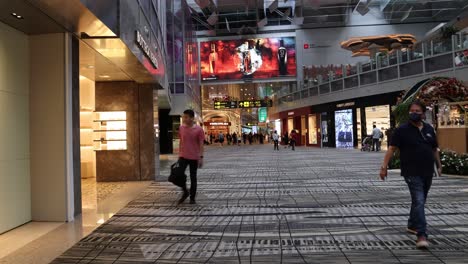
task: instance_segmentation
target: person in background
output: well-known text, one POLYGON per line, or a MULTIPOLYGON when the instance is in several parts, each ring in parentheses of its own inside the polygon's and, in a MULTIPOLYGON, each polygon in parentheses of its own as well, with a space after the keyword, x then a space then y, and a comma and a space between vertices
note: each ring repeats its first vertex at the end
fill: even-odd
POLYGON ((295 147, 297 140, 297 134, 295 130, 292 130, 290 134, 290 145, 293 151, 295 151, 295 147))
POLYGON ((235 131, 232 135, 233 146, 236 145, 238 145, 238 139, 237 134, 235 131))
POLYGON ((287 147, 289 148, 289 137, 287 132, 285 132, 283 136, 283 140, 284 148, 288 148, 287 147))
POLYGON ((417 100, 410 104, 409 109, 409 122, 402 125, 395 130, 391 139, 390 146, 386 154, 380 169, 380 177, 383 181, 387 176, 387 167, 397 148, 400 152, 401 174, 403 176, 410 192, 411 198, 411 206, 410 213, 407 225, 407 232, 417 235, 416 248, 427 248, 429 245, 427 238, 426 228, 425 205, 435 171, 434 162, 436 162, 437 170, 440 176, 441 170, 441 163, 439 155, 437 139, 434 129, 429 125, 422 121, 422 116, 426 110, 425 106, 421 101, 417 100))
POLYGON ((273 141, 274 145, 274 150, 278 150, 279 152, 279 136, 276 130, 275 130, 272 136, 273 141))
POLYGON ((189 109, 183 112, 182 120, 183 124, 179 127, 180 148, 179 155, 179 163, 183 171, 189 166, 191 184, 189 193, 185 184, 182 188, 183 193, 177 204, 183 203, 190 194, 190 204, 195 204, 195 200, 197 187, 197 169, 202 167, 203 163, 203 157, 204 147, 203 143, 204 139, 204 133, 202 128, 194 123, 194 111, 189 109))
POLYGON ((380 129, 375 126, 377 125, 373 125, 372 138, 372 151, 380 151, 379 147, 379 143, 381 134, 382 133, 380 129))
POLYGON ((224 140, 224 135, 222 131, 221 131, 218 136, 218 140, 221 146, 223 146, 224 140))

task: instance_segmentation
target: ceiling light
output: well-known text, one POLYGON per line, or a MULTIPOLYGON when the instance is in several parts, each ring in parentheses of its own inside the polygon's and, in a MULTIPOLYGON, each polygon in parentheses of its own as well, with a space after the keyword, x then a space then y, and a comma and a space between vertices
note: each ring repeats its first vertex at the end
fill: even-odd
POLYGON ((104 78, 109 78, 112 76, 106 75, 99 75, 99 77, 104 78))
POLYGON ((88 70, 89 69, 93 69, 95 67, 92 65, 87 65, 88 70))
POLYGON ((11 13, 11 15, 18 19, 24 19, 24 17, 20 15, 19 15, 16 13, 11 13))

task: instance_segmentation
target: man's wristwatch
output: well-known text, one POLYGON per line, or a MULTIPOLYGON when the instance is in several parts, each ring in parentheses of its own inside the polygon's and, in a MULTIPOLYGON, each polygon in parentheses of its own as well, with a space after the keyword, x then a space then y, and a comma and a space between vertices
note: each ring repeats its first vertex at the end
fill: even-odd
POLYGON ((386 170, 387 168, 388 167, 381 166, 381 170, 382 169, 386 170))

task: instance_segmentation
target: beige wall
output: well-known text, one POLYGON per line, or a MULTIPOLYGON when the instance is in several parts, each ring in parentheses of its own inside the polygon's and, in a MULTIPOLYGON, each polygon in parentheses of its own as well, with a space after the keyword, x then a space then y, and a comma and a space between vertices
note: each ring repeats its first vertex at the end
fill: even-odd
POLYGON ((31 220, 30 172, 29 127, 29 59, 28 36, 0 22, 0 234, 31 220))
POLYGON ((66 126, 65 119, 66 113, 65 109, 67 80, 66 75, 66 43, 64 34, 30 35, 30 91, 31 99, 30 103, 31 127, 31 184, 32 206, 32 219, 36 221, 67 221, 67 204, 69 200, 67 193, 69 189, 67 185, 67 165, 66 126))

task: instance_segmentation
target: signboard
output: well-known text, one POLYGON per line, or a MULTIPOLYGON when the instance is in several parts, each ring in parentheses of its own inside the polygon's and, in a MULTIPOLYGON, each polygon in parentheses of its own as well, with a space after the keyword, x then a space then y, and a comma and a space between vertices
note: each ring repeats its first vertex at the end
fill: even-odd
POLYGON ((344 103, 338 104, 335 106, 338 108, 347 107, 354 106, 355 104, 355 102, 346 102, 348 103, 344 103))
POLYGON ((223 109, 247 108, 253 108, 268 107, 272 107, 273 103, 271 99, 267 100, 254 100, 234 101, 220 101, 214 102, 214 109, 218 110, 223 109))
POLYGON ((353 148, 353 114, 352 109, 343 110, 335 111, 335 118, 336 148, 353 148))
POLYGON ((258 123, 246 123, 246 126, 258 126, 258 123))
POLYGON ((246 100, 244 101, 239 101, 238 103, 238 107, 241 108, 251 108, 268 107, 272 107, 272 104, 273 106, 272 100, 246 100))
POLYGON ((214 102, 214 109, 226 109, 237 108, 237 101, 218 101, 214 102))
POLYGON ((158 62, 156 56, 156 55, 153 51, 153 50, 148 43, 148 42, 138 30, 136 30, 136 42, 148 59, 154 68, 157 69, 158 67, 158 62))
POLYGON ((262 79, 280 77, 296 77, 296 62, 295 37, 281 37, 279 38, 259 38, 209 41, 200 43, 200 59, 201 75, 202 81, 219 80, 239 80, 262 79))
POLYGON ((265 107, 261 107, 260 109, 259 107, 258 114, 258 119, 260 123, 262 123, 266 122, 267 118, 267 108, 265 107))
POLYGON ((231 126, 231 122, 204 122, 204 125, 207 126, 231 126))

